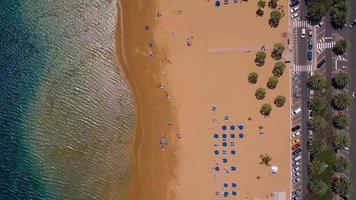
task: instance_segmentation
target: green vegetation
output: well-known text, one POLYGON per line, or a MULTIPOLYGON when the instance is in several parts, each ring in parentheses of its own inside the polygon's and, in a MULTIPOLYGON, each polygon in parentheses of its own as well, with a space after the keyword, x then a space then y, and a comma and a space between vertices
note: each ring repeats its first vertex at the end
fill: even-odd
POLYGON ((277 4, 278 0, 270 0, 268 4, 268 6, 272 9, 273 9, 277 8, 277 4))
POLYGON ((261 161, 260 163, 261 165, 270 166, 270 161, 271 163, 272 159, 268 154, 263 154, 265 155, 260 155, 261 161))
POLYGON ((319 133, 325 130, 327 123, 325 119, 323 117, 319 116, 315 116, 308 120, 310 121, 307 122, 309 129, 310 129, 314 131, 319 132, 319 133))
POLYGON ((335 110, 339 111, 343 111, 344 110, 350 106, 351 106, 352 100, 350 96, 346 94, 342 93, 335 95, 334 98, 332 100, 332 106, 335 110))
POLYGON ((267 87, 270 89, 275 89, 278 83, 278 78, 274 76, 271 76, 268 81, 267 83, 267 87))
POLYGON ((263 88, 258 88, 255 93, 255 97, 259 100, 260 100, 264 99, 266 94, 266 90, 263 88))
POLYGON ((260 51, 256 53, 256 55, 255 62, 257 66, 263 66, 265 64, 266 54, 264 51, 260 51))
POLYGON ((256 84, 258 80, 258 74, 256 72, 252 72, 248 75, 248 79, 249 83, 254 84, 256 84))
POLYGON ((347 0, 334 0, 331 9, 330 14, 331 18, 331 22, 332 26, 336 29, 342 29, 346 23, 350 15, 350 8, 347 0))
POLYGON ((314 75, 310 77, 308 81, 307 86, 309 89, 317 91, 321 91, 327 89, 328 87, 328 83, 326 79, 323 75, 319 74, 314 74, 314 75))
POLYGON ((332 50, 335 53, 333 54, 339 55, 343 55, 346 51, 348 47, 348 44, 346 40, 344 39, 340 39, 342 40, 337 41, 335 45, 332 50))
POLYGON ((348 172, 351 168, 351 162, 349 160, 342 156, 337 156, 333 165, 333 168, 335 172, 340 173, 348 172))
POLYGON ((277 27, 279 24, 280 20, 283 16, 283 13, 279 10, 273 10, 273 12, 272 10, 270 14, 269 25, 272 27, 277 27))
POLYGON ((307 147, 311 154, 316 155, 317 155, 323 152, 327 149, 327 145, 325 140, 321 139, 318 139, 314 138, 310 140, 309 139, 307 146, 307 147))
POLYGON ((285 103, 286 101, 286 97, 280 95, 276 97, 274 101, 274 104, 278 107, 282 107, 285 103))
POLYGON ((327 167, 326 163, 323 162, 319 160, 315 159, 309 164, 309 172, 313 175, 320 175, 325 171, 327 167))
POLYGON ((316 96, 310 100, 309 105, 309 109, 314 113, 320 114, 321 112, 325 110, 327 105, 326 100, 323 96, 316 96))
POLYGON ((320 180, 311 180, 308 185, 308 188, 311 194, 312 193, 314 195, 319 197, 323 195, 327 192, 328 188, 327 184, 324 181, 320 180))
POLYGON ((260 110, 260 113, 265 116, 269 116, 272 110, 272 108, 270 104, 263 104, 260 110))
POLYGON ((285 50, 285 46, 281 43, 276 43, 274 46, 274 47, 271 54, 272 58, 276 59, 277 60, 281 59, 283 54, 285 50))
POLYGON ((335 136, 335 138, 333 144, 335 149, 337 150, 345 148, 349 148, 351 146, 351 142, 349 137, 345 134, 341 133, 337 133, 335 136))
POLYGON ((256 12, 257 16, 263 16, 264 15, 264 11, 262 10, 266 5, 266 1, 264 0, 260 0, 257 2, 258 10, 256 12))
POLYGON ((286 64, 283 62, 276 62, 274 66, 274 68, 272 72, 274 76, 278 77, 282 76, 286 67, 286 64))
POLYGON ((342 72, 340 72, 334 76, 332 80, 332 84, 334 88, 339 90, 343 89, 351 82, 351 78, 349 74, 342 72))
POLYGON ((312 23, 312 24, 316 24, 320 22, 325 15, 326 15, 327 11, 325 4, 322 3, 324 2, 318 1, 310 1, 310 2, 307 7, 307 17, 308 21, 312 23))
POLYGON ((351 193, 351 187, 352 189, 351 182, 349 180, 343 177, 340 177, 338 180, 334 181, 333 185, 333 189, 335 192, 336 193, 343 196, 348 195, 351 193))
POLYGON ((348 126, 349 126, 350 121, 349 117, 344 114, 339 114, 341 115, 334 116, 332 120, 333 127, 336 129, 340 129, 338 130, 344 129, 348 126))

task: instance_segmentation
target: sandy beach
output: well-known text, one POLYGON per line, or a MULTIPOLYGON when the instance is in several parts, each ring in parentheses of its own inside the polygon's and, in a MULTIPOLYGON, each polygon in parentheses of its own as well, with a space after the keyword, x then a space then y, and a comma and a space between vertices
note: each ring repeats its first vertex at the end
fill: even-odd
MULTIPOLYGON (((264 17, 256 17, 257 1, 252 1, 222 5, 218 8, 214 6, 214 2, 207 0, 176 0, 158 1, 144 0, 136 1, 122 0, 120 7, 121 17, 118 26, 118 45, 119 59, 124 68, 136 100, 137 120, 134 147, 136 164, 135 177, 132 184, 131 199, 159 200, 168 199, 191 200, 220 199, 226 190, 231 198, 232 192, 236 191, 237 195, 234 199, 273 199, 271 194, 275 192, 285 192, 286 199, 290 199, 290 129, 289 92, 290 84, 288 67, 280 79, 276 89, 267 89, 266 99, 257 100, 253 94, 258 87, 266 87, 267 80, 272 74, 273 66, 275 62, 270 56, 273 45, 278 42, 287 43, 284 33, 288 32, 288 15, 283 17, 278 28, 271 28, 268 24, 270 10, 266 5, 264 17), (234 146, 222 147, 221 142, 213 137, 214 133, 230 133, 243 134, 243 138, 234 139, 234 146), (255 54, 262 46, 266 47, 267 58, 264 67, 257 67, 254 63, 255 54), (260 164, 260 154, 267 154, 272 157, 271 166, 278 166, 278 174, 271 174, 271 167, 260 164), (270 117, 264 117, 258 112, 263 103, 270 103, 273 109, 270 117), (278 95, 283 95, 288 98, 285 107, 279 108, 273 105, 274 98, 278 95), (251 85, 247 80, 247 76, 252 70, 260 74, 257 84, 251 85), (236 155, 221 155, 222 149, 236 150, 236 155), (159 147, 161 138, 167 139, 168 144, 163 150, 159 147), (226 132, 221 129, 225 124, 229 128, 232 124, 236 129, 226 132), (231 166, 237 166, 237 171, 225 173, 231 166), (243 124, 243 130, 237 129, 237 124, 243 124), (230 188, 231 183, 237 183, 237 188, 230 188), (218 172, 214 169, 217 165, 222 169, 218 172), (221 162, 224 157, 228 159, 227 163, 221 162), (215 149, 220 151, 219 155, 214 154, 215 149), (228 188, 224 187, 223 183, 228 183, 228 188), (262 132, 258 126, 263 126, 262 132)), ((287 1, 279 1, 288 13, 287 1)))

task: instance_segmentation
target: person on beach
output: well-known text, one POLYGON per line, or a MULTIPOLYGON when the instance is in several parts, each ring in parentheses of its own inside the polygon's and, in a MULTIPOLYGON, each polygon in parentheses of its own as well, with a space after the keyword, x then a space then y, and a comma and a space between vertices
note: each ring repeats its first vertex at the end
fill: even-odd
POLYGON ((168 145, 168 142, 165 136, 163 135, 161 135, 160 143, 160 147, 163 152, 168 145))

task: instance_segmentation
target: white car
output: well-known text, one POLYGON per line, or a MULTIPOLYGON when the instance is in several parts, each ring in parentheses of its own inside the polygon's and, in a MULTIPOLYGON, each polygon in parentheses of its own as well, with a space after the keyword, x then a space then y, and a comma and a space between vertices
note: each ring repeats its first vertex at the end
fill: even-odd
POLYGON ((290 9, 290 13, 294 13, 298 11, 299 10, 299 6, 297 6, 295 7, 290 9))
POLYGON ((316 28, 319 29, 324 23, 324 21, 321 21, 320 23, 316 25, 316 28))
POLYGON ((294 133, 293 132, 292 137, 297 137, 301 135, 300 131, 298 131, 294 133))
POLYGON ((294 19, 298 17, 299 15, 299 13, 294 13, 292 14, 291 15, 291 19, 294 19))
POLYGON ((309 130, 309 138, 312 139, 313 137, 313 131, 311 130, 309 130))
POLYGON ((300 167, 299 166, 294 168, 291 170, 295 173, 299 172, 300 171, 300 167))
POLYGON ((293 174, 293 178, 297 178, 301 176, 301 173, 299 172, 297 172, 293 174))
POLYGON ((292 112, 292 114, 293 116, 301 112, 302 110, 300 106, 299 108, 298 108, 292 112))
POLYGON ((296 161, 295 163, 294 161, 292 165, 295 166, 300 166, 301 162, 300 161, 296 161))
POLYGON ((344 147, 343 149, 347 152, 349 152, 349 147, 344 147))
POLYGON ((293 183, 297 183, 301 181, 301 178, 299 177, 294 179, 293 178, 293 183))
POLYGON ((304 38, 306 37, 306 30, 307 29, 303 28, 302 29, 301 37, 304 38))

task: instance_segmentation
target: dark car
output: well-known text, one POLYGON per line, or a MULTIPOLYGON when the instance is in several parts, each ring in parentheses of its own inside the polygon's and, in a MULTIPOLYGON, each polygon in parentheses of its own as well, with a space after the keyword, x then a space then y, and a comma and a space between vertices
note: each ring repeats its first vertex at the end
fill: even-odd
POLYGON ((312 40, 311 42, 309 39, 308 44, 308 50, 312 50, 313 46, 312 40))
POLYGON ((299 148, 297 149, 291 153, 293 154, 291 155, 295 156, 300 154, 302 150, 299 148))
POLYGON ((299 3, 299 0, 292 0, 290 4, 290 7, 294 7, 298 5, 299 5, 300 1, 299 3))
POLYGON ((307 58, 310 62, 313 58, 313 53, 310 51, 309 50, 307 54, 307 58))
POLYGON ((300 129, 300 125, 298 125, 294 127, 290 130, 292 130, 294 132, 300 129))
POLYGON ((317 67, 318 69, 322 67, 326 62, 326 60, 324 59, 320 61, 317 65, 317 67))
POLYGON ((292 150, 295 150, 299 148, 300 147, 300 143, 298 143, 292 146, 292 150))

